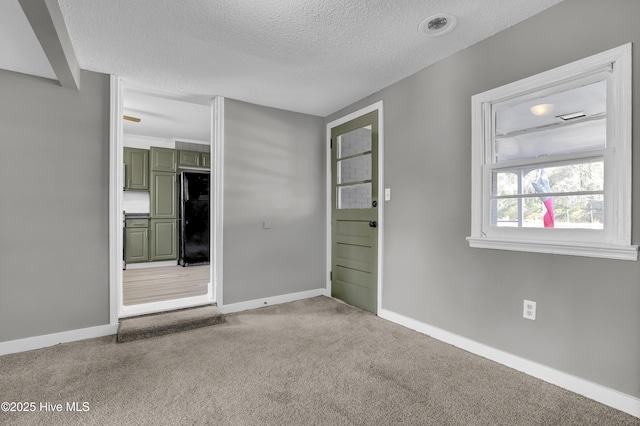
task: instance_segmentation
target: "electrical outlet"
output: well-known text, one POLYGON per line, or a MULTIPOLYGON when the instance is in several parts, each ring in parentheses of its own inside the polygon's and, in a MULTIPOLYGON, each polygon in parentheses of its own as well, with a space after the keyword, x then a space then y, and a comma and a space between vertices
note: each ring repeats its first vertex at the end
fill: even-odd
POLYGON ((523 318, 533 320, 537 319, 536 318, 536 302, 527 300, 524 300, 523 313, 523 318))

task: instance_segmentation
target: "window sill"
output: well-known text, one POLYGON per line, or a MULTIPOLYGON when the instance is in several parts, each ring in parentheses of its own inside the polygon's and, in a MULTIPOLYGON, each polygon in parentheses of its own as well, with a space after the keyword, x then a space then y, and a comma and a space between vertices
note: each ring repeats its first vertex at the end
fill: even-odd
POLYGON ((491 238, 467 237, 470 247, 475 248, 484 248, 504 250, 530 252, 579 256, 603 258, 609 259, 638 261, 638 246, 634 245, 623 245, 572 243, 573 244, 550 242, 543 242, 535 240, 512 240, 491 238))

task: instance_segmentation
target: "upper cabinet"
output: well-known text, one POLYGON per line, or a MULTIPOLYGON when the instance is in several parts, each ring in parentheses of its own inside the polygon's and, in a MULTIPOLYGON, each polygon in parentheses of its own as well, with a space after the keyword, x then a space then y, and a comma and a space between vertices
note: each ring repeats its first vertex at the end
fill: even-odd
POLYGON ((210 168, 210 153, 180 150, 179 153, 179 165, 187 167, 203 167, 210 168))
POLYGON ((144 149, 129 148, 125 146, 124 151, 125 177, 124 190, 144 191, 149 191, 149 151, 144 149))
POLYGON ((210 153, 201 153, 202 167, 210 168, 211 166, 211 157, 210 153))
POLYGON ((200 167, 201 165, 200 153, 198 152, 180 150, 179 153, 179 166, 187 166, 200 167))
POLYGON ((177 172, 177 163, 178 151, 173 149, 165 148, 151 147, 150 153, 151 157, 151 171, 172 172, 177 172))

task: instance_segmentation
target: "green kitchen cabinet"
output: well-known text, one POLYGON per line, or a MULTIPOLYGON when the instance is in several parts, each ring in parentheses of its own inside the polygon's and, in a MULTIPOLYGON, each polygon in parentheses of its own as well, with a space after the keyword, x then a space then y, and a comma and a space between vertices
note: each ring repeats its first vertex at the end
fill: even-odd
POLYGON ((201 153, 201 161, 202 167, 210 168, 211 166, 211 157, 210 153, 201 153))
POLYGON ((178 151, 174 149, 154 147, 151 147, 150 154, 151 171, 166 172, 177 172, 178 156, 178 151))
POLYGON ((149 191, 149 150, 125 147, 124 150, 125 177, 124 190, 144 191, 149 191))
POLYGON ((179 153, 179 166, 197 167, 201 167, 201 158, 199 152, 181 150, 179 153))
POLYGON ((152 147, 150 151, 150 216, 149 239, 150 243, 149 254, 151 261, 172 260, 177 260, 178 256, 177 226, 178 210, 178 191, 177 176, 179 151, 172 149, 152 147))
POLYGON ((179 153, 179 165, 187 167, 210 167, 210 153, 180 150, 179 153))
POLYGON ((173 219, 150 219, 150 261, 160 261, 177 260, 178 256, 178 246, 177 239, 178 235, 177 230, 177 220, 173 219))
POLYGON ((177 219, 178 194, 177 193, 177 177, 176 173, 168 172, 160 172, 152 171, 150 181, 150 215, 152 219, 177 219))
POLYGON ((127 219, 125 222, 125 251, 124 249, 126 263, 149 262, 149 219, 127 219))

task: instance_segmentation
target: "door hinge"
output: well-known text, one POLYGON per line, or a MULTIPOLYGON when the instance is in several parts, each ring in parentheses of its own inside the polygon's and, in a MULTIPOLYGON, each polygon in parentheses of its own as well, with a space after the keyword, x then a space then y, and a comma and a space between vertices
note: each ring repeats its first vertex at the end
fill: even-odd
POLYGON ((333 145, 333 138, 331 138, 330 141, 330 149, 332 149, 333 145))
POLYGON ((332 281, 332 271, 330 271, 330 281, 332 281))

